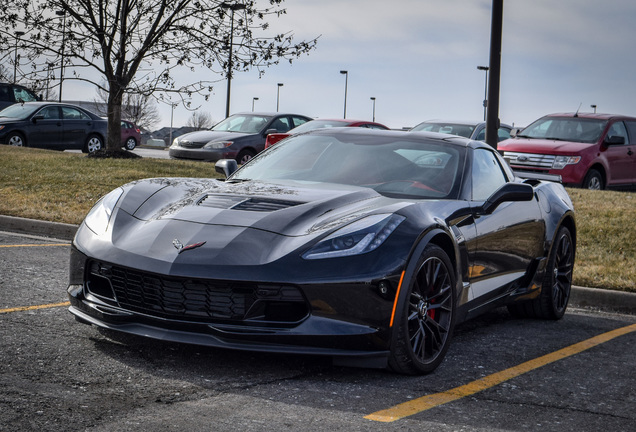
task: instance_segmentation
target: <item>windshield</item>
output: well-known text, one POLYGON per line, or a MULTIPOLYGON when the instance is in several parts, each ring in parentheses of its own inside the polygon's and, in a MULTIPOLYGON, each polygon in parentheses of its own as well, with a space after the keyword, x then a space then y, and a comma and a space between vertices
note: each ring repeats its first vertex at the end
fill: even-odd
POLYGON ((470 138, 475 128, 475 126, 463 124, 447 123, 440 123, 426 122, 418 125, 411 129, 411 131, 425 131, 442 133, 455 135, 470 138))
POLYGON ((411 140, 401 135, 397 137, 362 134, 346 134, 330 132, 295 135, 259 155, 230 177, 228 181, 255 180, 264 181, 287 180, 322 183, 332 183, 372 188, 385 196, 419 198, 449 198, 457 196, 460 175, 465 149, 446 143, 442 145, 419 138, 411 140))
POLYGON ((19 119, 27 119, 30 115, 41 107, 40 105, 30 105, 17 103, 10 106, 1 111, 0 112, 0 117, 3 117, 19 119))
POLYGON ((311 130, 325 128, 340 127, 344 127, 348 125, 348 122, 341 120, 312 120, 301 125, 293 129, 288 133, 293 134, 307 132, 311 130))
POLYGON ((238 114, 230 116, 213 127, 212 130, 217 131, 240 132, 240 133, 255 134, 261 132, 271 118, 270 116, 256 115, 238 114))
POLYGON ((527 127, 520 133, 516 136, 530 138, 556 140, 574 142, 593 143, 597 142, 606 126, 608 120, 593 119, 574 117, 545 117, 538 120, 527 127))

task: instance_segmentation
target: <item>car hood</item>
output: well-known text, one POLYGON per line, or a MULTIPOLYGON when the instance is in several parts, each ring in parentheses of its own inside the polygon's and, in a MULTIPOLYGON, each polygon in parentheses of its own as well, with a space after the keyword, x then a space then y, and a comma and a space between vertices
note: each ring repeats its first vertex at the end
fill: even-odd
POLYGON ((207 143, 211 141, 218 141, 231 140, 248 135, 248 134, 236 132, 218 131, 207 130, 205 131, 197 131, 184 134, 178 137, 180 143, 181 142, 188 141, 194 143, 207 143))
POLYGON ((147 179, 124 186, 124 193, 120 199, 108 232, 96 235, 83 223, 75 238, 75 247, 108 262, 129 265, 133 261, 136 267, 159 273, 188 274, 210 271, 211 267, 231 278, 245 277, 245 271, 257 271, 258 266, 275 262, 281 258, 306 247, 320 237, 350 222, 374 213, 393 213, 414 203, 383 197, 371 189, 329 184, 260 183, 256 182, 230 183, 209 179, 147 179))
POLYGON ((16 118, 6 117, 0 117, 0 124, 16 123, 17 122, 24 121, 24 120, 16 118))
POLYGON ((596 145, 596 143, 585 143, 564 141, 540 139, 515 138, 500 142, 497 146, 498 150, 517 152, 544 154, 575 154, 592 146, 596 145))

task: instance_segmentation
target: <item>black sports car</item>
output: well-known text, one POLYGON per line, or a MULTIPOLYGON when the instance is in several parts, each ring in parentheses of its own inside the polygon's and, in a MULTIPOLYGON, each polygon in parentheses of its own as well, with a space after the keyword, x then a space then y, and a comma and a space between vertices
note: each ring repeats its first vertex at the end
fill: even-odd
POLYGON ((216 179, 161 178, 141 180, 122 186, 103 197, 87 215, 73 242, 70 270, 70 310, 79 321, 118 331, 165 340, 245 350, 331 355, 337 363, 389 368, 400 373, 428 373, 437 367, 446 353, 455 325, 488 309, 505 305, 515 314, 554 320, 563 317, 569 298, 575 254, 576 233, 572 203, 560 183, 517 178, 497 152, 484 143, 442 134, 337 128, 318 130, 292 137, 267 150, 237 170, 235 160, 220 160, 215 167, 229 176, 225 181, 216 179))

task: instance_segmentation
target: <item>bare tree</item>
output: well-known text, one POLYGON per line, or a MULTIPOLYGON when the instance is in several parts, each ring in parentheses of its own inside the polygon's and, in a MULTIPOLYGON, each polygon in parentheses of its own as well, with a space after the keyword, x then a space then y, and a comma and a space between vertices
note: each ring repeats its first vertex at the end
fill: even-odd
MULTIPOLYGON (((122 102, 121 115, 121 119, 130 121, 142 128, 149 129, 159 122, 161 119, 155 98, 149 95, 125 93, 122 102)), ((104 116, 108 116, 108 93, 100 88, 99 88, 94 99, 95 105, 94 109, 97 114, 104 116)))
POLYGON ((116 152, 120 147, 120 124, 124 94, 131 93, 153 96, 174 103, 170 96, 187 104, 187 99, 196 93, 209 97, 213 85, 225 77, 231 78, 234 71, 255 68, 262 74, 266 68, 283 60, 290 62, 315 48, 317 39, 295 43, 291 33, 272 34, 268 21, 285 13, 281 6, 284 0, 157 0, 153 1, 133 0, 13 0, 0 9, 0 50, 9 51, 18 29, 21 34, 18 45, 29 61, 32 74, 43 74, 46 64, 53 63, 73 67, 72 79, 90 82, 107 92, 108 118, 109 122, 107 149, 116 152), (182 69, 193 71, 203 68, 210 69, 219 79, 180 85, 175 79, 175 72, 182 69), (98 79, 92 78, 88 71, 98 72, 98 79))
POLYGON ((212 118, 211 114, 208 112, 198 110, 193 112, 188 119, 185 126, 190 127, 196 128, 198 130, 208 129, 212 127, 215 123, 212 118))

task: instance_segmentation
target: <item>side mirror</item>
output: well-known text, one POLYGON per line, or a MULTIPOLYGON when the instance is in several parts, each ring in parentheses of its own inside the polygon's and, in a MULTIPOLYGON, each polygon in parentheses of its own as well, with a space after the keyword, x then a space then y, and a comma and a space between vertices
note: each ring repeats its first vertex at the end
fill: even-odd
POLYGON ((34 123, 37 123, 37 121, 45 119, 43 115, 37 115, 33 117, 32 117, 31 121, 34 123))
POLYGON ((265 134, 265 138, 266 137, 271 134, 280 132, 276 129, 271 128, 273 129, 268 129, 266 130, 264 136, 265 134))
POLYGON ((531 185, 522 183, 507 183, 493 193, 486 201, 482 207, 480 213, 486 214, 490 214, 501 204, 505 202, 514 202, 531 201, 534 196, 534 189, 531 185))
POLYGON ((612 135, 614 136, 607 136, 604 141, 606 145, 621 145, 625 144, 625 138, 622 136, 616 136, 612 135))
POLYGON ((512 128, 510 132, 510 136, 511 138, 515 138, 521 131, 521 129, 519 128, 512 128))
POLYGON ((217 173, 224 174, 226 178, 232 174, 238 169, 238 165, 235 159, 221 159, 215 163, 215 170, 217 173))

